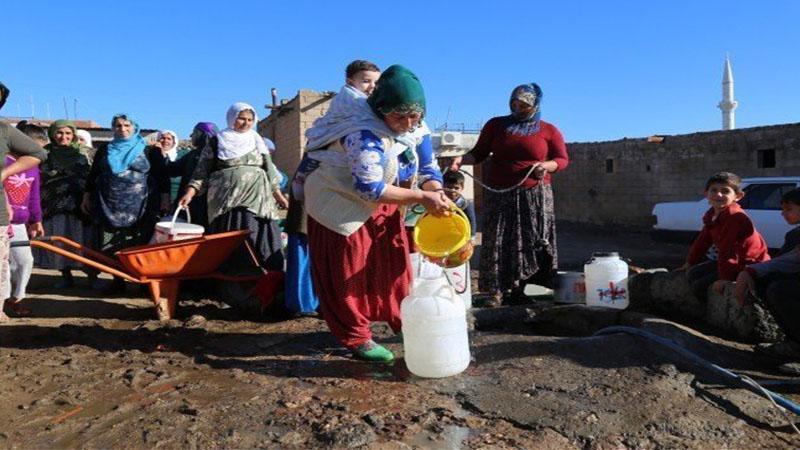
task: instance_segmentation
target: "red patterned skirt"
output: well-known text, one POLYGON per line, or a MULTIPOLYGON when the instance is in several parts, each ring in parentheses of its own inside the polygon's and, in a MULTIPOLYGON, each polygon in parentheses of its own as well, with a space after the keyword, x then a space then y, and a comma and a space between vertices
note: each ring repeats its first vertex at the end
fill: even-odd
POLYGON ((364 225, 347 238, 327 228, 308 216, 308 239, 314 288, 320 299, 320 310, 332 333, 343 345, 352 349, 371 339, 370 322, 385 321, 396 332, 401 329, 400 312, 400 302, 408 295, 412 274, 408 251, 409 245, 402 218, 396 205, 381 204, 364 225))

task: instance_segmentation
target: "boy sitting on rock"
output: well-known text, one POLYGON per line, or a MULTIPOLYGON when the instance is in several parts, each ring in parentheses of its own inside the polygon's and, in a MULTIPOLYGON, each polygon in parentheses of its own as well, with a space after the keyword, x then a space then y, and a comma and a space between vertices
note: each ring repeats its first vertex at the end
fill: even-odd
POLYGON ((765 241, 755 228, 751 220, 737 202, 744 197, 739 176, 729 172, 720 172, 710 177, 706 184, 705 195, 711 207, 703 217, 703 228, 691 246, 685 264, 678 270, 687 270, 687 278, 693 292, 698 299, 706 301, 709 285, 718 293, 722 293, 726 282, 734 281, 737 275, 747 265, 770 260, 765 241), (717 248, 717 261, 704 260, 706 253, 713 244, 717 248))
POLYGON ((735 292, 738 302, 743 306, 749 293, 763 300, 766 307, 771 313, 787 337, 786 341, 770 344, 759 344, 755 350, 778 359, 796 361, 780 366, 781 371, 800 376, 800 189, 795 189, 784 194, 781 199, 782 215, 788 224, 798 226, 786 233, 784 244, 775 258, 769 261, 749 265, 737 276, 735 292))

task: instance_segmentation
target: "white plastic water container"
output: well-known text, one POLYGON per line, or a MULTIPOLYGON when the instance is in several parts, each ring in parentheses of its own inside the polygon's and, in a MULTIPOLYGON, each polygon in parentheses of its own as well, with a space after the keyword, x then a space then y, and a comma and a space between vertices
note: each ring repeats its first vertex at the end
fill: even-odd
POLYGON ((427 260, 424 256, 417 252, 412 252, 410 255, 413 277, 414 279, 421 278, 436 278, 442 276, 443 271, 447 276, 447 278, 462 300, 466 309, 470 309, 472 305, 471 276, 469 262, 454 268, 444 268, 427 260))
POLYGON ((559 271, 557 274, 557 282, 554 291, 554 300, 556 303, 575 304, 582 304, 586 302, 586 286, 583 272, 571 272, 559 271))
POLYGON ((401 302, 401 313, 403 340, 405 359, 409 371, 420 377, 437 378, 455 375, 466 369, 470 361, 466 316, 466 311, 459 296, 443 276, 433 278, 419 278, 414 281, 410 295, 401 302))
POLYGON ((442 276, 443 268, 429 261, 417 252, 411 252, 410 256, 412 271, 412 279, 415 280, 419 278, 437 278, 442 276))
POLYGON ((586 305, 591 306, 597 306, 621 309, 625 309, 629 305, 628 280, 628 265, 620 259, 617 252, 597 252, 592 255, 592 259, 584 266, 584 271, 586 291, 586 305))

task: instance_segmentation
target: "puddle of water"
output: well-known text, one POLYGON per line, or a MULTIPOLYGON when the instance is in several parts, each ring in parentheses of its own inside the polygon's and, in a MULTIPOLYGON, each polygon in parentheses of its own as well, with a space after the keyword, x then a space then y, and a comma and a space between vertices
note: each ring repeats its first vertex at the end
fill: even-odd
POLYGON ((413 446, 431 450, 459 450, 466 447, 466 441, 471 433, 469 428, 452 425, 444 426, 444 431, 438 434, 426 431, 414 435, 408 443, 413 446))

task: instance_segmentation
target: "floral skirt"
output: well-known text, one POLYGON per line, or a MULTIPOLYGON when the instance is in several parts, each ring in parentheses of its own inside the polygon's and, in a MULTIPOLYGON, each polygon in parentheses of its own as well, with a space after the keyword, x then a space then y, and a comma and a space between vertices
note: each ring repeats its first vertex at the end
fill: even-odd
POLYGON ((553 192, 549 184, 540 183, 529 189, 519 189, 500 194, 488 192, 484 200, 483 227, 480 261, 479 283, 482 291, 491 293, 502 292, 518 288, 529 282, 550 287, 557 265, 557 255, 553 192))

